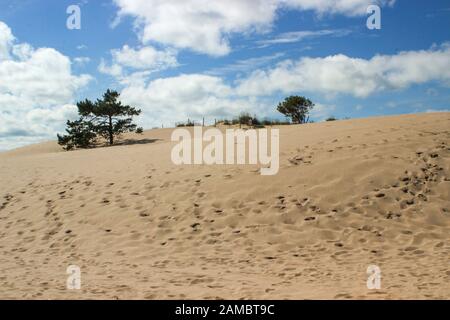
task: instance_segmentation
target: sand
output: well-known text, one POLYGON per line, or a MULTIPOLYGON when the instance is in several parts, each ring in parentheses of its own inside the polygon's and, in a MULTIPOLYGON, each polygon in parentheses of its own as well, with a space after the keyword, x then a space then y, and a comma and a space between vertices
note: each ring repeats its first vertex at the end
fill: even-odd
POLYGON ((43 143, 0 154, 0 299, 321 299, 450 299, 450 113, 438 113, 374 118, 280 127, 280 170, 276 176, 261 176, 255 166, 174 166, 169 154, 174 144, 170 140, 171 129, 150 130, 139 136, 133 135, 127 138, 144 140, 138 144, 65 152, 54 142, 43 143), (82 290, 68 290, 66 268, 70 265, 79 265, 82 273, 82 290), (381 290, 368 290, 366 269, 371 264, 381 268, 381 290))

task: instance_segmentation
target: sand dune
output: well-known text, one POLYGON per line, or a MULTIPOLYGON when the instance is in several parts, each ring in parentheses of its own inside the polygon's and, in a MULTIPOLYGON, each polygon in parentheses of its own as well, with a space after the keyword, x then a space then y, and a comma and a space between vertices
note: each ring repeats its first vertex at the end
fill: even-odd
POLYGON ((0 154, 0 298, 67 299, 216 299, 387 299, 394 298, 407 299, 450 298, 450 113, 439 113, 375 118, 280 127, 280 170, 277 176, 261 176, 254 166, 174 166, 171 161, 170 129, 151 130, 138 137, 144 143, 63 153, 54 142, 31 146, 0 154), (66 267, 72 264, 80 266, 82 273, 82 290, 66 290, 66 267), (366 268, 372 264, 378 265, 382 272, 382 289, 368 291, 366 268))

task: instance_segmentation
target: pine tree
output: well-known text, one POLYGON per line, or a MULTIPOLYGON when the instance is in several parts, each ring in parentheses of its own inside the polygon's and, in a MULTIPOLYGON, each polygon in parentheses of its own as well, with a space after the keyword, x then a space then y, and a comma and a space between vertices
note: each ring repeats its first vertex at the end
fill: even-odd
POLYGON ((137 125, 132 122, 132 117, 140 115, 141 111, 130 106, 122 104, 118 99, 120 95, 117 91, 108 90, 103 96, 103 99, 99 99, 94 103, 88 100, 77 103, 80 115, 90 118, 95 128, 95 132, 109 141, 110 146, 114 144, 114 138, 123 133, 136 131, 137 125))
POLYGON ((86 121, 82 116, 79 120, 73 121, 67 121, 67 130, 66 128, 67 135, 57 135, 58 139, 58 143, 63 146, 65 150, 71 150, 75 148, 87 148, 92 147, 95 141, 97 135, 94 131, 93 125, 90 121, 86 121))
POLYGON ((136 131, 137 125, 133 123, 132 117, 140 115, 141 111, 130 106, 122 104, 118 99, 120 95, 119 93, 108 89, 103 98, 93 102, 87 99, 77 103, 78 111, 80 116, 79 120, 73 121, 68 121, 66 130, 67 134, 62 136, 58 134, 58 144, 63 145, 66 150, 71 150, 75 148, 86 148, 91 147, 96 140, 97 136, 101 136, 108 141, 109 145, 113 145, 115 137, 123 133, 136 131))

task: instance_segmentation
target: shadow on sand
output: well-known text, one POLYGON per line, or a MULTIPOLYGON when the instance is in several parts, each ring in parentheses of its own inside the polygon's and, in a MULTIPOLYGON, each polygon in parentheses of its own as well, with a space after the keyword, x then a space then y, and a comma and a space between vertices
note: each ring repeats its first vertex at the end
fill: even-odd
POLYGON ((124 140, 118 141, 114 143, 114 146, 137 145, 140 145, 154 143, 161 140, 162 139, 126 139, 124 140))

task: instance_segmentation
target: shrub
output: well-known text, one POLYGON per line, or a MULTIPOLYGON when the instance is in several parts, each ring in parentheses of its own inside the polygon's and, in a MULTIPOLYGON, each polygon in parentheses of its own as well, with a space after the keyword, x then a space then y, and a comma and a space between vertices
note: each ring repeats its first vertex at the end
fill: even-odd
POLYGON ((251 125, 253 120, 252 116, 249 113, 243 112, 239 115, 238 119, 239 123, 240 124, 249 125, 249 124, 251 125))
POLYGON ((175 126, 178 127, 191 127, 195 126, 195 122, 194 122, 189 119, 188 120, 186 123, 182 122, 176 123, 175 126))
POLYGON ((254 115, 252 119, 252 125, 254 126, 258 126, 262 124, 260 120, 258 119, 256 115, 254 115))
POLYGON ((266 126, 281 125, 289 125, 292 124, 288 121, 272 120, 268 119, 264 119, 261 123, 266 126))
POLYGON ((291 96, 286 98, 283 102, 279 103, 277 110, 285 116, 290 118, 293 123, 301 124, 309 122, 309 113, 315 105, 312 101, 304 97, 300 96, 291 96))

